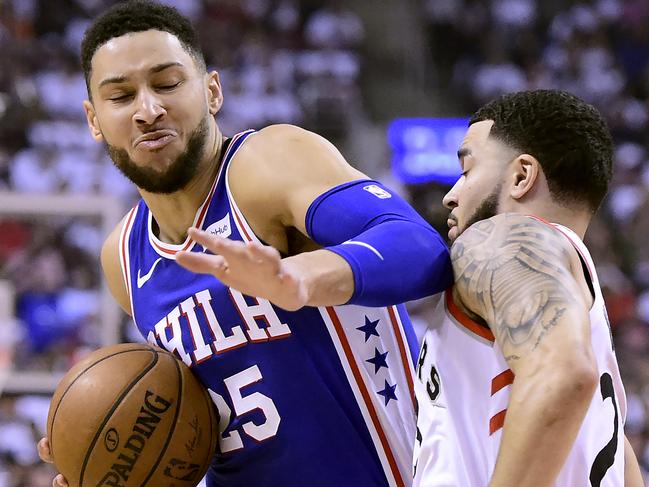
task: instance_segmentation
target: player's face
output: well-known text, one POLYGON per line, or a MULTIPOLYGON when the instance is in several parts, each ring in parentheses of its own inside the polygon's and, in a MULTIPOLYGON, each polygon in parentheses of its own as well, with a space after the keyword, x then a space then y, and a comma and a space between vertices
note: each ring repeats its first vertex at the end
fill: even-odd
POLYGON ((496 215, 499 211, 505 171, 511 152, 505 145, 489 136, 493 121, 482 121, 472 124, 468 129, 458 153, 459 161, 462 168, 462 175, 443 199, 444 206, 451 210, 447 222, 449 229, 448 236, 451 241, 455 240, 464 230, 476 222, 496 215))
POLYGON ((95 139, 106 142, 110 154, 117 167, 140 188, 153 193, 169 193, 183 188, 194 176, 203 155, 206 143, 213 132, 210 119, 220 108, 222 99, 217 73, 205 73, 173 34, 154 30, 129 34, 111 39, 97 50, 93 57, 90 83, 92 102, 86 102, 85 107, 89 125, 95 139))

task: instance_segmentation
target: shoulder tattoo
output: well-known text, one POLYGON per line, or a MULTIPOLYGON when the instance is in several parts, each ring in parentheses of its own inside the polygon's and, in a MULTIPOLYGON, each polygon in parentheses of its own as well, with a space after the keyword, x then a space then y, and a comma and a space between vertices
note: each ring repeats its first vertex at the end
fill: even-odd
POLYGON ((461 235, 452 246, 451 253, 456 281, 456 289, 464 305, 484 319, 490 326, 508 359, 517 358, 519 353, 536 348, 547 332, 557 325, 569 306, 577 304, 579 290, 570 270, 570 245, 556 230, 534 219, 519 215, 507 214, 494 217, 474 224, 461 235))

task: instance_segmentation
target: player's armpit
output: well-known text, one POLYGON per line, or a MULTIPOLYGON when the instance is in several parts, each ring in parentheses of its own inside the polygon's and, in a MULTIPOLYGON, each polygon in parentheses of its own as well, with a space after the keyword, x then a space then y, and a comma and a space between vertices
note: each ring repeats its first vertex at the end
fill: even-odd
POLYGON ((107 237, 102 247, 101 254, 101 264, 108 287, 111 293, 119 305, 127 314, 131 315, 130 301, 122 273, 120 261, 119 246, 119 240, 122 228, 125 222, 125 217, 107 237))
POLYGON ((516 214, 503 214, 474 224, 459 237, 451 249, 457 297, 466 308, 482 318, 489 325, 510 365, 513 369, 521 359, 535 351, 546 347, 548 336, 557 330, 564 338, 560 341, 571 356, 578 351, 574 346, 590 346, 590 339, 587 304, 579 286, 570 269, 572 246, 558 231, 534 219, 516 214))

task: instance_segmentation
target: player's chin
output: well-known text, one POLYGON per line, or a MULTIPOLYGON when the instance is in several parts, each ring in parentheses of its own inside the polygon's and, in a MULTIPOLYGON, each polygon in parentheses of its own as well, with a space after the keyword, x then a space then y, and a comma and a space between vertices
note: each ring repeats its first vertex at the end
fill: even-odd
POLYGON ((163 174, 172 166, 177 159, 180 152, 176 150, 167 149, 163 149, 155 152, 153 151, 144 151, 146 152, 136 151, 132 159, 136 165, 142 168, 148 168, 157 172, 163 174))
POLYGON ((449 229, 449 230, 447 235, 449 240, 453 243, 460 233, 459 228, 456 224, 449 229))

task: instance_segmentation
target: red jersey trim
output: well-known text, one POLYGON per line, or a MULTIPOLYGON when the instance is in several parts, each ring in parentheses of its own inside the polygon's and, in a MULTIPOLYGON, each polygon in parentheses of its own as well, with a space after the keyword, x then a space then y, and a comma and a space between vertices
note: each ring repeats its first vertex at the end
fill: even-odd
POLYGON ((506 416, 507 409, 504 409, 492 417, 489 422, 489 434, 491 435, 500 429, 503 428, 506 416))
POLYGON ((491 396, 495 395, 499 391, 505 387, 512 384, 514 380, 515 376, 511 369, 507 369, 492 379, 491 388, 491 396))
POLYGON ((448 288, 445 293, 446 306, 449 312, 458 323, 474 334, 493 343, 495 341, 495 337, 491 331, 491 330, 482 325, 479 324, 474 321, 459 308, 454 302, 452 294, 452 288, 448 288))
POLYGON ((341 323, 333 307, 325 307, 326 310, 334 326, 337 335, 343 348, 346 358, 372 421, 373 426, 376 430, 390 467, 393 476, 398 487, 405 487, 405 483, 401 476, 394 454, 391 449, 385 433, 383 429, 374 405, 356 362, 349 342, 345 334, 341 323))
POLYGON ((407 364, 411 363, 407 354, 406 347, 396 315, 396 311, 394 305, 387 308, 388 312, 399 349, 400 354, 408 386, 408 387, 413 404, 416 409, 416 398, 414 388, 414 382, 409 365, 407 364))
MULTIPOLYGON (((129 251, 128 247, 130 234, 132 229, 134 218, 137 212, 137 205, 130 210, 127 216, 126 220, 121 232, 120 237, 119 250, 123 277, 125 282, 126 290, 131 304, 131 308, 133 308, 132 299, 132 292, 130 274, 129 251)), ((133 309, 130 310, 133 314, 133 309)))
MULTIPOLYGON (((207 196, 198 210, 193 225, 196 228, 202 228, 212 199, 214 195, 226 161, 230 154, 235 143, 238 138, 247 133, 247 131, 235 135, 231 141, 221 160, 221 166, 207 196)), ((152 226, 152 215, 149 210, 148 219, 148 228, 149 240, 151 244, 157 252, 164 257, 173 258, 177 252, 190 250, 196 242, 188 238, 181 244, 174 245, 162 242, 153 235, 152 226)))

